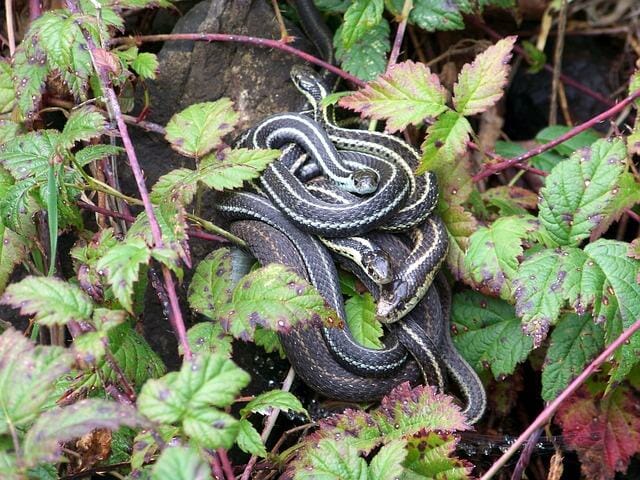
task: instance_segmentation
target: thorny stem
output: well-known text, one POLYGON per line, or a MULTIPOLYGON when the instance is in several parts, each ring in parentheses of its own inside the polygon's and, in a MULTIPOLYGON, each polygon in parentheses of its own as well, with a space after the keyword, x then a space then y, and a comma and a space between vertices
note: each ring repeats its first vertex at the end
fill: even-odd
POLYGON ((621 345, 629 340, 632 335, 640 329, 640 319, 638 319, 613 342, 594 360, 589 364, 579 376, 574 379, 564 391, 562 391, 554 401, 547 405, 534 421, 518 438, 513 444, 491 467, 479 480, 488 480, 492 478, 518 450, 531 435, 549 421, 560 405, 580 387, 592 373, 596 371, 621 345))
MULTIPOLYGON (((99 50, 94 43, 92 38, 83 28, 83 34, 87 43, 87 47, 109 110, 111 116, 115 119, 136 183, 139 192, 147 215, 153 240, 156 248, 163 248, 164 244, 161 231, 145 184, 144 175, 138 161, 134 147, 128 134, 128 130, 123 118, 116 94, 112 87, 109 77, 108 66, 103 63, 97 61, 96 56, 99 50)), ((170 313, 169 318, 174 330, 183 349, 185 359, 190 359, 192 355, 187 339, 185 326, 179 304, 174 282, 169 268, 162 264, 162 273, 170 305, 170 313)), ((73 11, 78 11, 78 7, 73 0, 68 0, 68 4, 73 11)))
POLYGON ((624 109, 636 99, 640 97, 640 88, 614 106, 600 114, 577 126, 555 139, 545 144, 528 151, 520 156, 495 163, 489 164, 471 179, 475 182, 477 182, 494 174, 513 166, 551 149, 584 131, 605 120, 615 115, 624 109))
POLYGON ((147 35, 132 37, 121 37, 111 40, 111 45, 131 44, 132 43, 136 45, 147 42, 186 41, 227 42, 235 42, 248 44, 264 48, 271 48, 283 51, 299 57, 310 63, 317 65, 335 74, 360 87, 364 87, 366 83, 358 78, 335 66, 312 55, 291 46, 281 40, 275 40, 244 35, 228 34, 222 34, 189 33, 185 34, 169 34, 147 35))
POLYGON ((394 41, 387 66, 387 71, 391 67, 396 64, 399 56, 405 33, 409 17, 409 14, 413 7, 413 0, 404 0, 401 16, 394 41))
MULTIPOLYGON (((280 409, 273 409, 266 420, 264 428, 261 435, 261 439, 265 444, 274 427, 280 412, 280 409)), ((256 463, 258 458, 256 455, 252 455, 247 464, 240 480, 249 480, 253 469, 256 463)), ((291 388, 295 375, 293 368, 290 368, 281 388, 281 391, 288 392, 291 388)))

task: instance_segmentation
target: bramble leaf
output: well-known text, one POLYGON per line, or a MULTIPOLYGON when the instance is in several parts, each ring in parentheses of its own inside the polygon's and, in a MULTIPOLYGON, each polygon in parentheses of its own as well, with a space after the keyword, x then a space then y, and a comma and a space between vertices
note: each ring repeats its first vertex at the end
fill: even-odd
POLYGON ((170 171, 168 174, 162 175, 154 185, 150 195, 152 201, 157 204, 169 199, 179 202, 186 206, 192 202, 198 186, 198 172, 187 168, 179 168, 170 171))
POLYGON ((460 279, 467 278, 468 274, 464 265, 465 253, 467 251, 470 237, 478 228, 478 223, 475 217, 468 211, 458 204, 451 206, 446 206, 444 210, 439 209, 439 213, 446 225, 449 242, 449 247, 446 259, 447 265, 456 279, 460 279))
POLYGON ((308 449, 306 458, 307 466, 298 470, 295 476, 295 480, 310 480, 314 479, 323 480, 365 480, 369 478, 367 474, 367 465, 364 459, 360 457, 357 450, 349 444, 343 446, 330 439, 326 438, 319 441, 315 449, 308 449))
POLYGON ((139 74, 142 78, 149 79, 155 79, 157 71, 158 71, 159 63, 156 55, 152 53, 147 52, 143 52, 138 54, 131 64, 131 66, 135 72, 139 74))
POLYGON ((76 142, 90 140, 103 134, 107 127, 105 117, 94 108, 84 106, 73 110, 68 119, 60 136, 59 144, 62 148, 69 149, 73 147, 76 142))
POLYGON ((418 174, 428 170, 433 171, 437 173, 451 170, 450 165, 459 157, 463 155, 467 148, 467 143, 473 130, 468 120, 463 116, 454 111, 447 110, 431 125, 427 129, 426 138, 421 147, 423 152, 421 163, 417 171, 418 174))
POLYGON ((35 45, 29 46, 30 38, 26 37, 17 47, 12 60, 12 64, 14 76, 14 86, 17 98, 17 104, 20 111, 26 118, 32 118, 37 107, 43 91, 48 72, 46 64, 46 56, 39 45, 35 45))
POLYGON ((211 471, 208 464, 195 449, 191 447, 173 446, 165 448, 154 464, 151 475, 151 480, 165 480, 170 478, 176 480, 212 480, 211 471))
POLYGON ((435 432, 429 432, 428 434, 419 436, 409 439, 407 447, 408 453, 404 463, 405 470, 400 478, 404 480, 416 480, 428 478, 455 480, 469 480, 473 465, 468 462, 453 457, 458 441, 453 435, 435 432))
POLYGON ((28 238, 31 233, 35 233, 31 215, 40 209, 32 195, 37 184, 36 180, 28 178, 6 187, 0 199, 0 214, 5 225, 16 233, 28 238))
POLYGON ((340 37, 343 48, 347 49, 351 48, 356 41, 361 40, 364 35, 381 21, 384 8, 383 0, 354 0, 344 13, 342 28, 340 37))
POLYGON ((297 398, 291 393, 280 390, 273 390, 264 392, 257 396, 239 411, 242 417, 246 417, 251 413, 258 413, 264 415, 270 414, 273 409, 279 409, 285 411, 291 411, 299 413, 303 413, 308 415, 305 409, 297 398))
POLYGON ((0 61, 0 114, 8 113, 12 110, 16 102, 16 99, 12 77, 12 70, 10 64, 5 61, 0 61))
POLYGON ((579 316, 575 314, 567 314, 561 318, 550 336, 550 345, 545 358, 542 377, 542 398, 548 402, 552 401, 578 374, 582 372, 585 365, 601 351, 604 345, 604 332, 602 326, 594 322, 590 315, 579 316))
POLYGON ((624 385, 620 385, 607 396, 595 395, 582 388, 566 401, 562 403, 556 415, 556 421, 561 425, 563 434, 567 441, 567 446, 577 452, 581 463, 581 469, 585 478, 597 478, 607 480, 612 480, 617 472, 625 473, 632 456, 640 451, 640 416, 637 411, 638 394, 624 385))
POLYGON ((201 158, 212 150, 219 146, 223 136, 231 132, 238 121, 238 114, 234 111, 232 101, 227 98, 222 98, 214 102, 205 102, 191 105, 171 118, 167 124, 165 137, 173 149, 186 156, 190 157, 201 158))
MULTIPOLYGON (((593 143, 602 138, 598 132, 592 129, 589 129, 574 136, 554 147, 552 150, 562 156, 567 157, 571 155, 577 150, 591 146, 593 143)), ((537 133, 535 139, 539 144, 545 144, 561 136, 569 131, 571 127, 563 125, 553 125, 545 128, 537 133)))
POLYGON ((198 171, 198 180, 211 188, 221 191, 221 190, 238 188, 242 186, 243 182, 257 178, 267 165, 280 156, 281 152, 278 150, 252 150, 241 148, 242 149, 226 150, 223 153, 223 160, 218 160, 214 155, 210 155, 202 159, 198 171))
POLYGON ((85 166, 94 161, 100 160, 112 155, 117 155, 123 152, 123 148, 113 145, 100 144, 98 145, 89 145, 80 150, 75 153, 75 160, 78 165, 82 167, 85 166))
POLYGON ((144 423, 132 405, 97 399, 86 399, 65 407, 52 409, 41 415, 32 427, 28 431, 24 441, 24 459, 27 464, 33 466, 41 462, 50 462, 55 461, 59 458, 62 448, 61 443, 81 436, 97 428, 105 428, 114 430, 123 425, 135 427, 144 423))
POLYGON ((346 322, 356 342, 368 348, 383 348, 384 345, 381 340, 384 333, 382 326, 376 318, 376 304, 371 294, 367 293, 366 294, 353 296, 345 302, 346 322))
POLYGON ((334 36, 334 43, 336 47, 336 57, 341 63, 343 69, 363 80, 367 81, 372 80, 385 71, 387 60, 386 56, 390 49, 390 44, 389 39, 390 29, 389 24, 384 17, 378 24, 378 25, 367 31, 363 36, 348 49, 344 49, 340 40, 342 33, 342 26, 339 27, 334 36))
MULTIPOLYGON (((409 21, 423 29, 431 32, 438 31, 456 30, 464 28, 464 21, 461 12, 468 13, 462 7, 462 2, 444 2, 436 0, 415 0, 409 16, 409 21)), ((401 13, 403 6, 403 0, 391 0, 387 2, 395 16, 401 13)))
POLYGON ((418 125, 423 123, 426 118, 435 117, 447 110, 446 103, 446 91, 435 74, 432 74, 424 64, 407 61, 393 66, 384 74, 369 84, 363 89, 340 99, 339 105, 361 113, 363 117, 378 119, 387 119, 386 126, 387 131, 392 132, 406 128, 409 124, 418 125))
POLYGON ((272 264, 254 271, 245 276, 233 290, 231 301, 216 308, 215 315, 218 322, 234 337, 250 341, 257 325, 280 332, 286 332, 294 325, 301 323, 333 323, 338 316, 327 307, 324 300, 314 287, 287 268, 278 264, 272 264))
POLYGON ((620 139, 611 141, 601 140, 594 143, 591 148, 579 151, 553 168, 540 192, 541 200, 539 208, 539 220, 557 245, 578 245, 580 241, 589 236, 591 232, 603 219, 603 212, 611 203, 617 194, 621 177, 626 169, 626 147, 620 139))
POLYGON ((7 285, 9 279, 17 264, 27 258, 30 252, 30 241, 24 237, 17 234, 5 226, 0 221, 0 293, 2 293, 7 285))
POLYGON ((190 307, 196 312, 211 318, 215 318, 220 308, 231 300, 232 290, 232 280, 231 276, 232 268, 232 257, 229 249, 221 248, 212 252, 204 259, 197 266, 191 281, 188 292, 188 299, 190 307))
POLYGON ((398 478, 398 472, 402 472, 402 464, 407 455, 406 447, 407 443, 404 439, 397 439, 383 446, 370 462, 369 469, 369 478, 377 480, 393 480, 398 478))
POLYGON ((71 321, 81 322, 90 319, 93 311, 93 304, 89 297, 78 287, 69 283, 53 277, 42 277, 28 276, 22 280, 12 284, 7 287, 4 294, 0 300, 0 303, 7 304, 20 309, 20 313, 24 315, 34 315, 35 320, 44 325, 64 325, 71 321))
POLYGON ((189 413, 183 420, 183 428, 185 433, 198 443, 202 445, 206 448, 216 449, 217 448, 231 448, 237 436, 239 429, 239 421, 227 413, 213 409, 201 409, 189 413))
POLYGON ((232 338, 224 332, 222 328, 219 324, 212 322, 199 322, 187 331, 187 336, 188 342, 193 353, 203 352, 216 353, 224 356, 230 358, 232 351, 232 338))
POLYGON ((13 176, 17 180, 33 177, 41 181, 46 181, 49 165, 55 153, 61 137, 60 132, 53 130, 40 130, 19 136, 5 143, 0 151, 0 162, 13 176))
POLYGON ((465 291, 454 295, 452 306, 452 328, 456 333, 452 338, 457 348, 467 361, 478 371, 490 366, 494 378, 499 379, 514 372, 516 366, 527 358, 533 347, 532 340, 522 332, 520 320, 516 317, 514 307, 501 300, 489 297, 473 291, 465 291))
POLYGON ((0 404, 2 408, 0 415, 0 434, 8 433, 11 428, 19 427, 31 423, 40 412, 40 408, 49 398, 55 387, 55 380, 70 369, 74 359, 70 351, 59 347, 35 346, 19 332, 11 328, 0 335, 0 404))
POLYGON ((453 88, 454 92, 453 103, 457 112, 466 116, 472 115, 483 112, 492 106, 503 96, 509 70, 508 62, 511 58, 512 50, 516 40, 515 35, 502 39, 477 56, 471 64, 464 65, 453 88))
POLYGON ((268 455, 265 447, 260 435, 249 421, 243 418, 239 420, 239 429, 236 441, 239 448, 245 452, 265 458, 268 455))

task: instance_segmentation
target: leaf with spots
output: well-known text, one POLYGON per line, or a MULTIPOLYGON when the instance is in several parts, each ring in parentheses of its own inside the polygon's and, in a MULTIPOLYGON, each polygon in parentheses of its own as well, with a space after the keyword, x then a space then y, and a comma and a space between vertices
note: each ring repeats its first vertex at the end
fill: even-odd
POLYGON ((219 324, 212 322, 199 322, 187 331, 187 337, 189 345, 193 353, 205 352, 221 354, 230 359, 232 350, 232 337, 226 334, 219 324))
POLYGON ((271 162, 279 157, 281 153, 279 150, 246 149, 242 148, 231 150, 227 149, 221 153, 222 160, 212 154, 202 159, 197 172, 197 180, 203 183, 210 188, 221 191, 233 189, 241 187, 245 181, 257 178, 260 174, 271 162))
POLYGON ((206 102, 194 104, 173 116, 167 124, 165 137, 173 149, 188 157, 201 158, 220 145, 224 136, 232 131, 238 121, 238 114, 234 111, 232 101, 227 98, 222 98, 214 102, 206 102))
POLYGON ((384 334, 382 326, 376 317, 376 303, 370 293, 352 296, 345 303, 346 321, 347 325, 355 340, 362 345, 368 348, 381 349, 384 345, 381 340, 384 334))
POLYGON ((604 218, 603 214, 613 201, 619 192, 619 184, 626 169, 626 149, 623 141, 619 139, 597 141, 589 148, 575 152, 569 159, 559 163, 551 172, 540 192, 539 218, 541 223, 557 245, 577 245, 584 239, 588 237, 604 218))
MULTIPOLYGON (((455 111, 447 110, 432 124, 427 129, 427 133, 422 146, 422 160, 417 172, 432 171, 437 172, 439 181, 441 175, 451 176, 452 164, 458 160, 456 165, 469 165, 468 160, 460 161, 467 149, 467 143, 473 130, 468 120, 463 116, 455 111)), ((467 168, 464 172, 469 178, 470 184, 470 175, 467 168)), ((466 198, 462 197, 459 203, 464 202, 466 198)))
POLYGON ((342 35, 342 25, 337 30, 334 37, 334 44, 336 48, 336 59, 340 61, 343 69, 363 80, 368 81, 374 79, 384 72, 387 65, 387 54, 391 48, 389 39, 390 29, 388 21, 383 17, 382 20, 374 27, 370 29, 357 41, 349 49, 343 48, 340 39, 342 35))
POLYGON ((453 88, 454 93, 453 102, 456 111, 466 116, 482 113, 494 105, 503 95, 509 72, 509 62, 512 55, 512 50, 516 40, 516 36, 510 36, 499 41, 477 56, 471 64, 464 65, 453 88))
POLYGON ((0 302, 20 309, 20 313, 24 315, 34 315, 35 320, 44 325, 64 325, 71 321, 80 322, 89 320, 93 311, 93 304, 90 298, 78 287, 62 280, 52 277, 41 277, 30 276, 8 286, 0 302))
POLYGON ((46 182, 49 166, 57 152, 57 148, 60 142, 61 136, 60 132, 53 130, 41 130, 18 136, 6 143, 0 151, 0 164, 10 172, 16 180, 20 180, 28 178, 34 178, 41 182, 46 182))
POLYGON ((366 33, 380 23, 384 9, 384 4, 383 0, 354 0, 349 6, 344 14, 340 38, 341 44, 344 49, 348 49, 352 47, 354 43, 363 38, 366 33))
POLYGON ((563 435, 567 440, 567 447, 577 452, 584 478, 596 478, 606 480, 613 480, 616 472, 625 473, 633 456, 640 452, 640 418, 637 407, 639 400, 638 393, 623 384, 606 396, 590 393, 585 386, 566 401, 562 403, 556 415, 556 420, 561 426, 563 435))
POLYGON ((279 264, 273 264, 254 271, 245 276, 234 289, 229 303, 221 304, 215 313, 215 317, 227 331, 235 337, 244 340, 251 340, 257 325, 279 332, 285 333, 293 326, 299 324, 333 324, 338 315, 327 307, 325 301, 316 289, 289 269, 279 264))
POLYGON ((34 179, 28 178, 12 185, 8 185, 3 189, 2 196, 0 196, 0 215, 4 224, 10 229, 24 237, 28 238, 35 234, 35 228, 32 218, 34 213, 40 210, 32 194, 37 190, 37 183, 34 179))
POLYGON ((387 120, 386 127, 389 132, 401 130, 411 124, 416 125, 421 125, 425 119, 436 117, 447 110, 446 104, 446 91, 435 74, 432 74, 424 64, 407 61, 393 66, 384 74, 369 84, 363 89, 340 99, 339 105, 359 112, 364 117, 387 120))
MULTIPOLYGON (((462 13, 470 13, 463 8, 462 2, 458 1, 422 0, 414 0, 412 9, 409 16, 409 22, 429 32, 440 31, 458 30, 464 28, 464 22, 462 13)), ((394 15, 399 15, 402 11, 404 0, 388 0, 387 4, 394 15)))
POLYGON ((182 446, 173 446, 165 448, 153 466, 151 477, 152 480, 165 480, 170 478, 176 480, 212 480, 211 470, 209 465, 201 455, 199 451, 192 447, 182 446))
POLYGON ((569 382, 582 372, 587 363, 593 359, 602 349, 604 345, 604 331, 602 326, 594 322, 590 315, 579 316, 575 314, 566 314, 560 320, 550 336, 550 344, 545 359, 542 377, 542 398, 548 402, 554 400, 558 394, 568 386, 569 382))
POLYGON ((55 381, 63 374, 70 370, 74 360, 73 356, 70 351, 59 347, 36 346, 15 329, 9 328, 0 335, 0 404, 2 408, 0 415, 0 434, 8 434, 12 428, 27 426, 39 415, 41 407, 49 400, 55 390, 55 381))
POLYGON ((185 206, 189 205, 192 202, 198 187, 198 172, 187 168, 180 168, 169 171, 170 172, 160 177, 154 185, 150 194, 151 199, 154 203, 158 204, 169 199, 179 202, 185 206))
POLYGON ((42 462, 52 462, 58 460, 62 451, 62 443, 77 438, 95 429, 100 428, 115 430, 121 426, 137 427, 145 424, 132 405, 97 399, 85 399, 74 404, 60 408, 54 408, 41 415, 27 433, 24 440, 24 460, 27 465, 34 466, 42 462))
POLYGON ((524 362, 533 348, 532 340, 522 332, 521 323, 512 306, 501 300, 485 296, 477 292, 465 291, 454 295, 452 306, 452 328, 456 333, 452 337, 457 348, 466 360, 479 372, 488 367, 495 378, 499 380, 508 375, 513 374, 518 363, 524 362))
POLYGON ((7 61, 0 61, 0 114, 4 114, 12 111, 16 102, 16 98, 12 76, 12 69, 10 65, 7 61))
POLYGON ((464 267, 477 286, 491 294, 498 295, 507 301, 512 297, 513 291, 512 282, 518 268, 518 259, 523 253, 522 243, 526 240, 531 239, 540 227, 535 217, 528 216, 515 216, 499 218, 491 226, 479 228, 470 238, 468 250, 464 260, 464 267))
POLYGON ((232 255, 228 248, 221 248, 212 252, 197 265, 188 290, 188 301, 190 306, 194 311, 211 319, 216 318, 218 311, 232 299, 232 255))
POLYGON ((436 432, 430 432, 425 435, 420 435, 409 439, 407 446, 407 456, 404 462, 405 470, 400 477, 401 480, 437 479, 458 480, 467 480, 471 478, 472 464, 467 461, 458 459, 454 455, 458 441, 454 435, 436 432))
POLYGON ((14 75, 14 86, 16 94, 19 111, 27 118, 32 118, 35 111, 38 107, 43 90, 44 91, 48 70, 46 63, 46 55, 38 45, 29 44, 31 38, 27 37, 20 44, 17 48, 13 57, 12 64, 14 75))
POLYGON ((107 125, 104 116, 95 108, 85 106, 73 110, 67 121, 61 134, 59 144, 62 148, 69 149, 73 147, 76 142, 90 140, 99 136, 106 132, 107 125))

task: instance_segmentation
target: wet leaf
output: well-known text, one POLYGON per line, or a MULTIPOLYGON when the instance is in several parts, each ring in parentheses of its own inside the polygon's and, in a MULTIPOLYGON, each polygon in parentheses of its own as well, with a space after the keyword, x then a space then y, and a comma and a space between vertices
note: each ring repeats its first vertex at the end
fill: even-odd
POLYGON ((226 334, 219 324, 212 322, 201 322, 191 327, 187 332, 187 338, 191 349, 193 353, 205 352, 221 354, 230 359, 232 351, 232 337, 226 334))
POLYGON ((17 137, 7 142, 0 151, 0 164, 8 170, 13 176, 17 180, 28 178, 35 178, 41 181, 46 181, 49 165, 52 161, 53 157, 56 153, 61 136, 60 132, 53 130, 40 130, 35 132, 31 132, 17 137))
POLYGON ((419 480, 427 478, 431 479, 464 480, 471 478, 472 465, 468 462, 454 457, 455 449, 458 442, 454 435, 434 432, 430 432, 423 435, 419 435, 409 440, 407 447, 408 453, 404 463, 405 470, 400 477, 401 480, 419 480))
POLYGON ((399 439, 391 442, 382 447, 370 462, 368 478, 378 480, 393 480, 398 478, 398 472, 402 472, 402 463, 407 455, 406 446, 406 440, 399 439))
POLYGON ((75 160, 78 165, 82 167, 87 165, 92 162, 106 158, 112 155, 118 155, 124 151, 120 146, 101 144, 99 145, 88 145, 75 153, 75 160))
POLYGON ((150 195, 152 201, 157 204, 169 199, 179 202, 185 206, 192 202, 198 187, 198 172, 187 168, 180 168, 169 171, 170 172, 160 177, 154 185, 150 195))
POLYGON ((17 265, 29 256, 31 243, 29 240, 17 234, 5 226, 0 221, 0 293, 2 293, 7 285, 11 275, 17 265))
POLYGON ((308 451, 306 459, 309 465, 296 471, 295 480, 307 479, 324 480, 365 480, 368 478, 367 471, 367 465, 364 459, 360 457, 357 450, 350 445, 340 446, 335 442, 329 439, 323 439, 318 442, 317 447, 308 451))
MULTIPOLYGON (((589 129, 576 135, 554 147, 553 150, 560 155, 567 157, 571 155, 578 150, 590 146, 602 137, 596 130, 589 129)), ((545 144, 567 133, 572 128, 564 125, 553 125, 545 128, 537 133, 535 139, 539 144, 545 144)))
POLYGON ((16 98, 12 76, 12 70, 10 64, 5 61, 0 61, 0 114, 7 113, 12 111, 16 102, 16 98))

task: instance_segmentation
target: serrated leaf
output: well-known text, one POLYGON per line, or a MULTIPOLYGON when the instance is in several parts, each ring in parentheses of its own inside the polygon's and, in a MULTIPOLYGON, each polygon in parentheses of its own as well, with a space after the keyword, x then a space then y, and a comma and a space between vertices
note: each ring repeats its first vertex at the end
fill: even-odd
POLYGON ((75 337, 73 342, 74 350, 79 360, 88 365, 92 365, 103 359, 106 351, 106 345, 107 341, 105 332, 87 332, 75 337))
POLYGON ((387 120, 386 129, 390 132, 405 129, 409 124, 420 125, 427 119, 435 117, 446 111, 446 91, 435 74, 432 74, 424 64, 407 61, 393 66, 384 74, 361 90, 349 96, 340 98, 339 105, 359 112, 364 117, 387 120))
POLYGON ((264 392, 257 396, 239 411, 242 417, 246 417, 251 413, 258 413, 262 415, 270 414, 273 409, 279 409, 285 411, 291 411, 299 413, 303 413, 308 415, 301 403, 293 394, 279 390, 271 390, 273 391, 264 392))
POLYGON ((329 318, 337 318, 336 314, 326 306, 325 301, 316 289, 289 269, 280 264, 272 264, 247 274, 233 290, 231 301, 217 309, 216 318, 227 331, 235 337, 244 340, 250 340, 257 325, 279 332, 287 332, 292 326, 302 323, 330 323, 329 318))
POLYGON ((505 376, 513 373, 518 363, 524 362, 533 348, 532 340, 522 332, 521 324, 512 306, 501 300, 485 296, 479 293, 471 291, 465 291, 457 294, 453 297, 452 312, 452 321, 455 334, 452 338, 458 350, 471 365, 478 371, 490 366, 494 378, 500 380, 505 376))
POLYGON ((87 399, 62 408, 55 408, 41 415, 32 427, 28 431, 24 441, 24 460, 29 465, 35 465, 41 462, 58 460, 62 449, 61 443, 81 436, 97 428, 103 428, 114 430, 123 425, 134 427, 141 425, 142 421, 133 406, 126 404, 97 399, 87 399))
POLYGON ((431 125, 427 128, 427 132, 425 140, 422 145, 422 158, 421 163, 417 171, 418 174, 427 171, 444 172, 451 171, 451 163, 464 154, 467 149, 467 143, 473 130, 468 120, 463 116, 451 110, 447 110, 431 125))
POLYGON ((63 130, 58 144, 63 148, 70 149, 76 142, 83 141, 88 141, 105 133, 107 125, 104 116, 95 108, 85 106, 73 110, 66 123, 63 130))
POLYGON ((241 187, 243 182, 257 178, 267 165, 280 156, 281 152, 278 150, 252 150, 241 148, 243 149, 225 150, 222 160, 218 160, 214 155, 210 155, 202 159, 201 163, 198 170, 198 180, 211 188, 218 190, 232 189, 241 187))
POLYGON ((349 49, 343 48, 342 43, 340 40, 342 33, 342 26, 339 27, 334 36, 334 43, 336 47, 336 57, 341 63, 343 69, 361 79, 367 81, 372 80, 385 71, 387 64, 387 54, 391 48, 389 39, 390 29, 389 24, 384 17, 376 27, 372 28, 365 33, 361 39, 356 42, 349 49))
POLYGON ((257 327, 254 334, 253 342, 258 346, 263 348, 267 354, 275 352, 279 354, 280 358, 285 359, 286 355, 278 334, 276 332, 261 327, 257 327))
POLYGON ((139 74, 142 78, 149 79, 155 79, 158 70, 159 64, 157 57, 154 53, 144 52, 139 54, 138 54, 131 64, 131 66, 135 72, 139 74))
MULTIPOLYGON (((432 32, 437 31, 458 30, 464 28, 464 22, 461 13, 460 0, 445 2, 438 0, 414 0, 412 9, 409 16, 410 23, 414 24, 425 30, 432 32)), ((403 0, 390 0, 386 3, 391 6, 392 12, 396 15, 401 13, 403 5, 403 0)))
POLYGON ((198 185, 199 176, 198 172, 187 168, 177 168, 160 177, 154 185, 150 195, 153 202, 159 204, 167 199, 171 199, 184 205, 188 205, 193 201, 198 185))
POLYGON ((622 140, 598 140, 591 148, 579 151, 553 168, 540 192, 541 200, 539 210, 539 219, 557 245, 578 245, 580 241, 589 236, 591 232, 603 219, 602 212, 611 204, 617 193, 617 187, 626 168, 626 149, 622 140))
POLYGON ((31 132, 17 137, 4 144, 0 150, 0 162, 13 176, 17 180, 33 177, 42 181, 46 180, 49 166, 55 153, 61 137, 60 131, 52 130, 38 130, 40 131, 31 132))
POLYGON ((550 345, 545 358, 542 377, 542 398, 548 402, 552 401, 560 392, 566 388, 570 381, 583 371, 585 365, 595 357, 602 349, 604 345, 604 332, 602 326, 594 322, 590 315, 579 316, 575 314, 567 314, 561 318, 550 336, 550 345))
POLYGON ((405 469, 399 479, 404 480, 421 480, 426 478, 454 480, 467 480, 471 478, 471 473, 473 466, 468 462, 451 456, 455 453, 457 440, 453 435, 434 432, 430 432, 426 435, 420 435, 409 439, 407 446, 408 453, 404 463, 405 469))
POLYGON ((638 394, 622 384, 605 397, 595 396, 583 388, 566 401, 562 403, 556 415, 557 420, 567 441, 567 446, 578 453, 584 478, 593 478, 612 480, 617 472, 625 473, 632 456, 639 452, 640 444, 640 417, 637 412, 638 394))
POLYGON ((10 428, 20 427, 32 422, 40 412, 40 408, 48 399, 55 387, 54 383, 57 378, 69 370, 73 361, 73 357, 69 351, 58 347, 35 346, 20 333, 11 328, 0 335, 0 404, 1 408, 0 421, 0 434, 8 433, 10 428))
POLYGON ((186 434, 190 436, 196 442, 204 447, 214 449, 221 448, 230 449, 237 437, 240 422, 228 414, 214 409, 202 410, 188 411, 183 421, 183 428, 186 434))
POLYGON ((127 311, 132 312, 132 304, 131 297, 133 293, 133 285, 138 279, 141 265, 147 265, 151 255, 150 250, 144 241, 138 238, 129 239, 126 243, 121 243, 109 249, 105 255, 97 262, 96 267, 99 273, 105 276, 106 281, 111 287, 115 297, 127 311))
POLYGON ((32 196, 32 193, 36 187, 37 183, 34 179, 25 179, 10 186, 5 190, 0 198, 0 214, 5 225, 15 232, 27 238, 36 231, 31 217, 39 208, 32 196))
POLYGON ((0 119, 0 145, 5 143, 19 135, 21 133, 23 133, 23 124, 19 123, 6 119, 0 119))
POLYGON ((362 39, 366 32, 378 25, 382 18, 384 7, 383 0, 354 0, 347 9, 344 14, 340 39, 345 50, 351 48, 355 42, 362 39))
POLYGON ((64 325, 71 321, 80 322, 90 319, 93 311, 93 304, 89 297, 79 288, 69 283, 53 277, 40 277, 28 276, 19 282, 8 285, 0 302, 20 309, 20 313, 24 315, 34 315, 35 320, 44 325, 64 325))
POLYGON ((75 153, 75 160, 78 165, 82 167, 85 166, 94 161, 100 160, 109 156, 118 155, 123 152, 123 148, 113 145, 99 144, 101 145, 88 145, 75 153))
POLYGON ((224 356, 230 358, 232 350, 232 337, 227 335, 219 324, 211 322, 201 322, 191 327, 187 332, 187 337, 189 345, 193 353, 206 352, 219 354, 224 356))
MULTIPOLYGON (((553 150, 563 156, 568 157, 579 149, 591 146, 593 143, 602 138, 598 132, 592 129, 589 129, 576 135, 554 147, 553 150)), ((572 127, 561 125, 553 125, 545 128, 536 134, 535 140, 541 144, 545 144, 563 135, 569 131, 572 127)))
POLYGON ((399 439, 391 442, 382 447, 370 462, 368 478, 372 480, 393 480, 398 478, 398 472, 402 472, 402 463, 405 459, 407 455, 406 447, 407 443, 404 439, 399 439))
POLYGON ((384 333, 381 323, 376 319, 376 304, 371 294, 367 293, 366 294, 353 296, 345 302, 346 321, 348 328, 356 342, 368 348, 382 349, 384 345, 381 339, 384 333))
POLYGON ((232 255, 228 248, 222 248, 212 252, 204 259, 197 266, 188 291, 188 299, 190 307, 196 312, 206 316, 211 319, 215 318, 220 308, 231 300, 232 290, 232 255))
POLYGON ((174 115, 167 124, 165 137, 174 149, 185 156, 201 158, 209 152, 219 146, 223 136, 231 132, 238 121, 238 114, 234 111, 232 101, 227 98, 222 98, 214 102, 205 102, 191 105, 182 111, 174 115))
POLYGON ((15 92, 12 77, 13 73, 11 67, 7 61, 0 61, 0 114, 7 113, 13 110, 16 100, 15 92))
POLYGON ((318 443, 316 448, 308 451, 306 459, 308 463, 307 467, 296 472, 295 479, 336 480, 367 480, 367 465, 364 459, 360 457, 357 450, 350 445, 340 446, 334 441, 330 439, 322 439, 318 443))
POLYGON ((522 216, 520 217, 501 217, 488 227, 483 227, 477 230, 470 238, 468 250, 464 260, 465 268, 473 280, 480 287, 508 301, 513 294, 512 282, 518 267, 518 257, 523 254, 522 242, 529 237, 540 226, 533 216, 522 216))
POLYGON ((467 251, 470 237, 478 228, 478 223, 475 217, 468 211, 459 205, 454 205, 438 212, 445 223, 449 240, 449 248, 447 253, 446 262, 451 272, 456 279, 460 280, 468 277, 468 273, 464 265, 465 252, 467 251))
POLYGON ((245 419, 240 419, 238 434, 236 441, 240 449, 252 455, 256 455, 264 458, 267 456, 267 452, 260 435, 249 421, 245 419))
POLYGON ((164 450, 157 460, 153 467, 151 477, 154 480, 164 480, 168 479, 177 480, 212 480, 211 471, 209 465, 201 456, 196 449, 190 447, 172 446, 164 450))
POLYGON ((497 208, 500 216, 522 215, 527 214, 529 210, 536 209, 538 196, 532 191, 522 187, 505 185, 491 188, 481 194, 483 200, 487 203, 497 208))
POLYGON ((461 114, 467 116, 483 112, 495 104, 503 95, 509 71, 508 63, 511 58, 512 50, 516 40, 515 35, 502 39, 477 56, 471 64, 464 65, 453 88, 454 92, 453 103, 456 110, 461 114))
POLYGON ((17 265, 29 256, 31 242, 27 239, 17 234, 5 226, 0 221, 0 294, 4 291, 11 275, 17 265))
POLYGON ((48 71, 46 64, 46 57, 44 53, 38 45, 28 47, 31 38, 26 37, 17 48, 12 59, 12 64, 14 76, 14 86, 17 98, 17 104, 20 111, 26 118, 33 118, 34 113, 40 101, 41 96, 44 89, 48 71))

